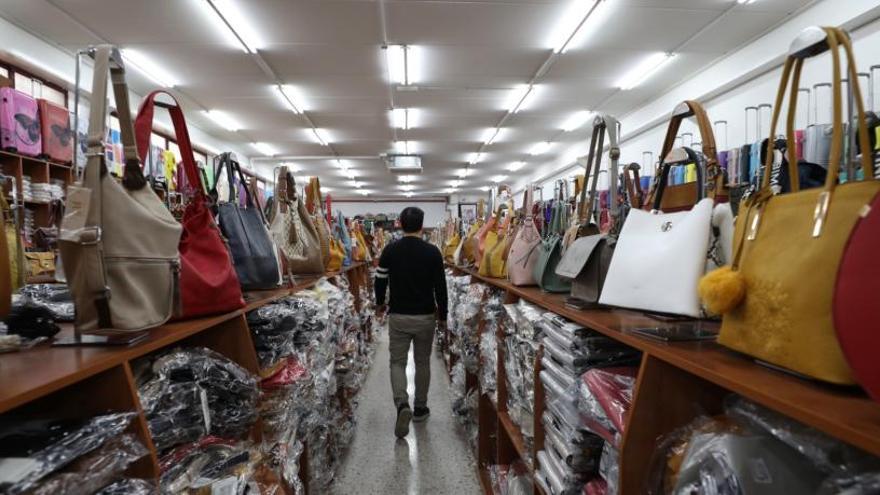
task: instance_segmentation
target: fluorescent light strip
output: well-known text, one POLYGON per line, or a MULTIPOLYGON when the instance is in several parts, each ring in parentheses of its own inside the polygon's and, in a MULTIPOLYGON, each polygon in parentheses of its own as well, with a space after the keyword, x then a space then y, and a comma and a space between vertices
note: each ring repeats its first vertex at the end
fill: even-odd
POLYGON ((393 128, 408 130, 410 126, 409 119, 409 109, 403 108, 396 108, 391 110, 391 117, 393 128))
POLYGON ((491 180, 495 183, 499 183, 505 180, 509 176, 505 175, 496 175, 498 176, 493 176, 491 180))
POLYGON ((345 160, 336 159, 335 162, 337 167, 338 167, 343 170, 348 170, 350 167, 349 161, 345 160))
POLYGON ((535 156, 540 155, 546 152, 550 148, 551 144, 550 142, 541 142, 537 143, 530 148, 529 153, 530 155, 535 156))
POLYGON ((406 45, 388 45, 385 48, 389 74, 389 78, 392 83, 403 85, 409 85, 414 83, 414 48, 406 45))
POLYGON ((405 198, 406 197, 411 197, 415 194, 412 192, 408 192, 410 191, 404 193, 405 198))
POLYGON ((400 189, 404 191, 412 191, 414 188, 414 186, 409 184, 403 184, 398 186, 399 188, 400 189))
POLYGON ((151 59, 142 53, 138 51, 130 49, 123 49, 121 52, 125 62, 159 86, 165 88, 173 88, 178 84, 174 77, 157 64, 151 59))
POLYGON ((227 113, 217 110, 207 110, 202 112, 214 122, 218 125, 229 131, 234 132, 239 130, 243 127, 229 115, 227 113))
POLYGON ((317 142, 323 146, 327 146, 330 141, 326 133, 323 129, 319 128, 312 128, 312 132, 317 142))
POLYGON ((452 187, 457 188, 461 186, 462 182, 461 180, 455 180, 450 183, 450 184, 452 187))
POLYGON ((551 45, 554 53, 566 53, 571 46, 581 44, 585 35, 594 31, 604 19, 610 0, 574 0, 563 17, 554 29, 551 45))
POLYGON ((483 160, 484 156, 482 152, 475 152, 477 153, 472 153, 469 158, 468 163, 471 165, 475 165, 479 163, 483 160))
POLYGON ((521 161, 515 161, 517 162, 513 162, 508 165, 507 170, 512 171, 510 172, 515 172, 521 169, 525 166, 525 162, 521 161))
POLYGON ((410 154, 413 147, 410 141, 395 141, 393 144, 395 151, 400 154, 410 154))
POLYGON ((506 107, 510 113, 518 113, 533 92, 534 86, 532 85, 520 85, 512 90, 506 102, 506 107))
POLYGON ((301 109, 297 104, 298 99, 296 89, 290 85, 277 85, 273 87, 284 105, 291 111, 296 114, 302 113, 301 109))
POLYGON ((755 0, 737 0, 737 3, 743 5, 748 5, 754 3, 755 0))
POLYGON ((243 49, 247 53, 257 53, 257 50, 262 47, 262 42, 256 30, 251 26, 242 12, 232 0, 203 0, 202 5, 216 16, 227 30, 243 49))
POLYGON ((491 190, 491 187, 489 186, 483 186, 479 188, 481 191, 485 191, 487 192, 491 190))
POLYGON ((483 133, 481 139, 485 146, 491 145, 495 140, 500 132, 500 128, 487 128, 483 133))
POLYGON ((625 91, 635 88, 646 81, 677 56, 676 54, 660 52, 657 52, 644 59, 621 78, 617 85, 620 89, 625 91))
POLYGON ((254 142, 250 144, 254 149, 263 154, 267 156, 272 156, 277 155, 277 151, 271 146, 264 142, 254 142))
POLYGON ((465 168, 462 169, 460 169, 456 172, 456 176, 460 178, 465 178, 473 172, 469 169, 465 168))
POLYGON ((397 177, 400 182, 406 183, 410 183, 414 180, 414 176, 408 175, 402 175, 397 177))
POLYGON ((579 111, 573 114, 563 123, 561 127, 564 132, 570 132, 579 128, 586 124, 592 114, 590 111, 584 110, 583 111, 579 111))
POLYGON ((370 194, 372 192, 368 190, 359 190, 358 193, 364 196, 366 196, 370 194))

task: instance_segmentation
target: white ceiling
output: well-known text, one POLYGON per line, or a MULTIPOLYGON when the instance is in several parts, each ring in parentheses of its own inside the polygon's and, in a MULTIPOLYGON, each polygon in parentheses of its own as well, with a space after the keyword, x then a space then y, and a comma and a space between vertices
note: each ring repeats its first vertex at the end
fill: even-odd
MULTIPOLYGON (((268 142, 288 161, 298 165, 303 175, 319 175, 336 196, 350 195, 354 188, 334 165, 334 155, 347 158, 365 188, 377 196, 402 194, 395 176, 387 172, 379 155, 390 151, 395 134, 387 114, 392 106, 420 110, 420 126, 396 133, 398 138, 416 142, 425 171, 414 183, 416 195, 442 194, 471 154, 481 149, 481 135, 504 119, 510 89, 528 82, 553 52, 548 40, 574 0, 232 0, 263 39, 259 54, 281 81, 297 87, 310 122, 329 133, 333 149, 315 143, 307 119, 283 108, 272 88, 272 80, 257 64, 256 58, 233 46, 200 5, 205 0, 0 0, 0 15, 71 51, 89 44, 108 42, 144 52, 177 78, 190 122, 220 139, 241 144, 256 141, 268 142), (382 47, 383 42, 417 46, 423 56, 419 91, 402 91, 389 85, 382 47), (235 117, 244 126, 240 132, 226 132, 197 111, 217 108, 235 117)), ((735 0, 610 0, 608 19, 592 30, 585 41, 555 58, 526 107, 504 121, 504 130, 460 189, 467 194, 489 185, 494 175, 510 175, 505 166, 521 159, 532 165, 547 162, 548 156, 530 157, 526 151, 537 141, 554 141, 549 155, 589 136, 587 126, 569 134, 559 131, 560 124, 575 111, 590 109, 622 115, 639 107, 722 56, 760 35, 811 0, 759 0, 748 6, 735 6, 735 0), (661 72, 633 91, 619 92, 614 85, 631 67, 652 52, 673 50, 680 55, 661 72)), ((154 84, 132 70, 129 85, 142 95, 154 84)), ((257 162, 269 169, 280 161, 257 162)), ((527 166, 515 174, 529 174, 527 166)))

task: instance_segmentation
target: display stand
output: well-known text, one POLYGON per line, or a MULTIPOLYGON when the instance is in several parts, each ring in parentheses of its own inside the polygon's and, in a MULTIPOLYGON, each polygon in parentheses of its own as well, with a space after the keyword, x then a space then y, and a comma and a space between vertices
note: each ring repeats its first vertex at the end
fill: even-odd
MULTIPOLYGON (((667 343, 636 336, 629 330, 658 324, 657 320, 635 311, 603 309, 577 310, 565 306, 566 294, 548 294, 535 287, 517 287, 504 280, 481 276, 474 270, 452 266, 455 275, 470 275, 472 282, 480 282, 505 291, 505 303, 513 303, 522 299, 553 312, 642 352, 642 359, 620 452, 620 474, 619 487, 621 495, 635 495, 645 492, 651 459, 660 437, 686 424, 701 415, 723 413, 723 397, 735 393, 876 456, 880 456, 880 404, 872 401, 860 389, 829 386, 766 367, 745 356, 730 351, 712 341, 667 343)), ((492 494, 487 467, 492 464, 508 464, 518 458, 536 458, 536 452, 543 447, 543 426, 540 419, 544 406, 544 390, 538 375, 541 369, 541 348, 535 361, 534 447, 532 453, 527 451, 519 429, 506 412, 507 394, 503 352, 505 333, 500 327, 497 334, 497 411, 485 393, 480 393, 478 416, 479 442, 476 454, 481 484, 485 493, 492 494)), ((535 494, 541 491, 536 485, 535 494)))
MULTIPOLYGON (((135 411, 137 416, 130 429, 149 450, 149 455, 134 464, 130 474, 137 477, 159 479, 158 454, 152 442, 131 370, 132 361, 170 347, 207 347, 227 357, 254 374, 259 374, 259 363, 245 315, 249 311, 314 286, 322 276, 313 276, 291 288, 249 292, 245 294, 246 306, 233 312, 189 320, 171 322, 151 330, 143 341, 127 347, 84 347, 78 348, 43 346, 0 357, 0 413, 25 417, 51 416, 63 412, 80 417, 117 412, 135 411)), ((343 275, 349 279, 352 292, 357 285, 352 280, 366 280, 368 271, 364 263, 356 263, 339 271, 326 276, 343 275)), ((63 325, 60 338, 73 338, 73 325, 63 325)), ((260 438, 260 422, 258 418, 250 437, 257 442, 260 438)), ((300 479, 308 487, 308 469, 300 469, 300 479)), ((308 466, 307 447, 300 459, 301 466, 308 466)))

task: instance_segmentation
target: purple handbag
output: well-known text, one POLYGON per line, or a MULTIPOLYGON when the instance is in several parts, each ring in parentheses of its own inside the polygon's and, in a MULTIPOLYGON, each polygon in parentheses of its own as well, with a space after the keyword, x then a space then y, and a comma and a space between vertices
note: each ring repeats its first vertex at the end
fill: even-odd
POLYGON ((42 151, 42 144, 40 122, 36 100, 27 95, 12 88, 5 87, 0 89, 0 141, 4 150, 11 151, 30 156, 38 156, 42 151))

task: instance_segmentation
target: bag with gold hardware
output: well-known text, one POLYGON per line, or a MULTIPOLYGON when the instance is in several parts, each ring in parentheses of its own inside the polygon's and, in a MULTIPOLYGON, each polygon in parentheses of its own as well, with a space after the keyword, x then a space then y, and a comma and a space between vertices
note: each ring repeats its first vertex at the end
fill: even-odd
POLYGON ((321 197, 320 181, 318 177, 311 177, 306 195, 306 206, 312 218, 313 223, 317 231, 320 244, 323 261, 325 265, 329 264, 331 255, 330 248, 330 237, 331 239, 330 227, 322 208, 323 203, 321 197))
POLYGON ((27 273, 28 277, 32 277, 53 275, 55 271, 55 252, 25 252, 24 255, 26 263, 27 273))
POLYGON ((282 262, 288 273, 293 274, 320 274, 324 272, 324 266, 318 232, 301 198, 297 192, 293 176, 286 167, 282 165, 277 179, 273 205, 274 212, 269 230, 283 256, 282 262))
POLYGON ((716 207, 714 199, 721 199, 717 192, 717 161, 713 130, 703 107, 697 101, 685 101, 676 107, 670 120, 661 153, 662 160, 655 188, 652 192, 652 211, 630 210, 620 232, 599 298, 599 304, 656 312, 688 316, 697 318, 703 315, 697 290, 699 279, 710 269, 723 264, 724 240, 729 236, 722 233, 732 230, 732 223, 719 224, 717 236, 713 227, 713 217, 716 211, 730 211, 727 203, 716 207), (673 205, 665 201, 670 172, 673 167, 682 164, 696 164, 697 179, 685 188, 694 196, 687 199, 680 195, 673 205), (691 116, 696 118, 703 144, 703 153, 685 147, 673 148, 678 130, 683 120, 691 116), (694 205, 688 212, 679 210, 686 205, 694 205), (669 205, 673 212, 667 213, 665 205, 669 205))
MULTIPOLYGON (((784 68, 774 107, 770 136, 774 136, 786 90, 790 85, 786 133, 788 143, 795 143, 794 121, 801 71, 805 59, 829 49, 833 66, 833 125, 828 174, 823 188, 800 190, 797 169, 796 146, 787 147, 787 162, 792 192, 775 196, 770 184, 770 174, 764 174, 761 189, 743 202, 739 209, 735 234, 735 255, 732 266, 714 272, 701 281, 701 294, 707 306, 723 314, 719 343, 767 362, 813 378, 839 384, 853 384, 854 379, 837 339, 833 319, 833 301, 836 277, 848 239, 864 210, 880 192, 880 182, 875 177, 858 75, 849 36, 841 29, 811 27, 802 32, 792 44, 784 68), (841 59, 839 51, 842 46, 846 57, 850 84, 858 112, 858 137, 865 180, 837 184, 844 147, 841 59)), ((771 170, 773 153, 767 153, 765 168, 771 170)))

